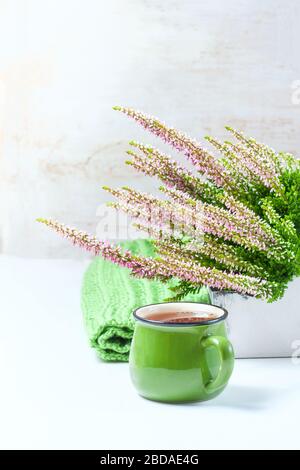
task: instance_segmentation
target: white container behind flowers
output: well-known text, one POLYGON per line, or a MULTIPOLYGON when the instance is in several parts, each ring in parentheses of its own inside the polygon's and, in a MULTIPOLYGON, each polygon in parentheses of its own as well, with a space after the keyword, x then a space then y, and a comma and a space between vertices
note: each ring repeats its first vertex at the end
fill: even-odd
POLYGON ((126 187, 114 189, 105 187, 117 200, 110 205, 127 213, 134 219, 135 226, 150 236, 157 250, 157 257, 150 259, 133 255, 112 244, 105 242, 51 220, 38 219, 73 242, 122 266, 129 267, 135 276, 165 280, 176 278, 178 282, 169 297, 178 301, 191 292, 196 293, 204 284, 217 294, 215 302, 224 304, 230 311, 230 328, 237 355, 246 356, 292 355, 293 340, 300 339, 300 309, 297 305, 299 282, 295 281, 284 297, 288 284, 300 275, 300 163, 293 155, 283 152, 278 152, 227 126, 231 140, 220 142, 210 136, 205 139, 221 154, 217 157, 186 135, 166 125, 155 118, 129 108, 115 107, 120 111, 132 118, 148 130, 180 152, 194 165, 195 172, 189 171, 169 156, 152 147, 134 141, 130 142, 132 149, 127 152, 131 158, 127 163, 147 175, 157 177, 163 184, 160 188, 164 195, 163 199, 126 187))

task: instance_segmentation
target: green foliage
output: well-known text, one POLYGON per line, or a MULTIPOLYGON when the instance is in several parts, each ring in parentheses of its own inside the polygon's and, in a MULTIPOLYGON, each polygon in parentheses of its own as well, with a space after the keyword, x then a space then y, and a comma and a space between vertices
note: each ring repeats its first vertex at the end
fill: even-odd
MULTIPOLYGON (((205 138, 220 153, 218 157, 203 149, 200 144, 186 135, 152 117, 130 108, 116 108, 133 119, 155 135, 186 156, 196 168, 196 176, 157 150, 150 150, 141 144, 132 143, 144 153, 143 158, 131 152, 134 161, 130 162, 139 172, 158 177, 167 187, 162 190, 172 201, 155 200, 153 205, 166 213, 159 225, 155 245, 162 262, 168 265, 170 275, 179 278, 178 283, 172 289, 175 300, 180 300, 188 294, 197 292, 203 284, 219 290, 231 289, 244 295, 251 295, 272 302, 282 297, 289 282, 300 275, 300 162, 292 155, 285 152, 280 153, 231 127, 225 127, 234 139, 221 142, 210 136, 205 138), (170 218, 165 233, 161 226, 170 218), (173 237, 168 234, 177 231, 173 237)), ((132 203, 140 205, 149 226, 157 228, 148 211, 149 199, 143 194, 132 193, 132 203)), ((135 212, 125 204, 125 211, 135 216, 135 212)))
POLYGON ((185 281, 178 281, 180 282, 176 285, 171 287, 168 289, 174 293, 175 294, 164 300, 167 301, 174 301, 174 302, 183 300, 186 296, 191 295, 197 294, 201 291, 202 285, 193 285, 185 281))
MULTIPOLYGON (((300 165, 292 155, 280 153, 279 155, 285 163, 285 167, 282 169, 279 179, 284 189, 280 195, 270 191, 262 184, 258 182, 250 187, 248 191, 239 195, 239 199, 270 225, 285 241, 290 248, 292 259, 284 259, 280 263, 267 255, 255 250, 250 251, 238 245, 225 240, 222 241, 229 246, 234 247, 236 254, 239 259, 250 263, 261 271, 261 277, 273 284, 272 295, 268 298, 268 302, 276 301, 282 297, 290 281, 300 275, 300 165)), ((197 292, 201 287, 192 285, 185 281, 178 281, 177 285, 172 288, 174 295, 173 300, 180 300, 188 294, 197 292)), ((195 255, 195 259, 203 266, 213 266, 223 270, 227 266, 201 255, 195 255)), ((216 190, 220 201, 224 191, 216 190)), ((237 265, 236 274, 243 272, 237 265)), ((226 161, 228 165, 230 168, 230 162, 226 161)), ((222 157, 225 162, 227 157, 222 157)))

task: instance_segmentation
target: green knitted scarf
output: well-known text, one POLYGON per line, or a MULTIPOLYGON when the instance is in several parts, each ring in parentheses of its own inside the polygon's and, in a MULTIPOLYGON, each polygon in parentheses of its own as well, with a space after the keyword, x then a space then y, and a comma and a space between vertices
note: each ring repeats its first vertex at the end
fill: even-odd
MULTIPOLYGON (((131 341, 133 333, 134 321, 132 315, 133 310, 139 306, 162 302, 170 295, 169 286, 175 283, 171 281, 166 284, 156 281, 134 278, 130 273, 129 269, 122 268, 97 256, 91 263, 84 276, 81 295, 81 302, 85 325, 91 345, 96 351, 100 358, 107 361, 128 361, 131 341)), ((129 249, 132 253, 150 257, 156 256, 152 243, 148 240, 140 239, 121 243, 122 247, 129 249)), ((209 291, 203 287, 198 295, 189 295, 186 300, 191 300, 206 303, 210 302, 209 291)))

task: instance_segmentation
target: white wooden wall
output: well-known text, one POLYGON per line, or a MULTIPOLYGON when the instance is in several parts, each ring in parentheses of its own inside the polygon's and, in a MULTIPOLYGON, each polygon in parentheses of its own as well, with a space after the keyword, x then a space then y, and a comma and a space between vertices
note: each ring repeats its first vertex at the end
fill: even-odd
POLYGON ((115 104, 132 106, 153 114, 201 139, 208 132, 222 138, 224 124, 233 125, 276 147, 300 154, 300 64, 299 55, 300 33, 300 2, 296 0, 5 0, 0 0, 0 125, 1 129, 0 158, 0 252, 31 257, 79 257, 84 255, 36 223, 37 216, 51 216, 94 233, 98 221, 97 208, 107 197, 100 189, 102 184, 119 185, 129 184, 151 191, 156 184, 123 165, 128 139, 137 138, 149 142, 154 141, 133 123, 110 109, 115 104))

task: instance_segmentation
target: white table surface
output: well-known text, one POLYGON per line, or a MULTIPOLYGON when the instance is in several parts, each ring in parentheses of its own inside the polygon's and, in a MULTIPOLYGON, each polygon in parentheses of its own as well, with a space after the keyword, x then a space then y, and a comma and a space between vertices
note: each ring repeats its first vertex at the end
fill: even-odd
POLYGON ((209 402, 187 405, 168 405, 148 401, 138 396, 130 383, 127 364, 102 363, 89 346, 82 322, 79 301, 80 284, 87 261, 19 259, 0 255, 1 306, 0 335, 0 447, 6 449, 184 449, 299 448, 300 398, 300 365, 293 364, 292 359, 251 359, 237 360, 232 378, 228 387, 220 396, 209 402))

